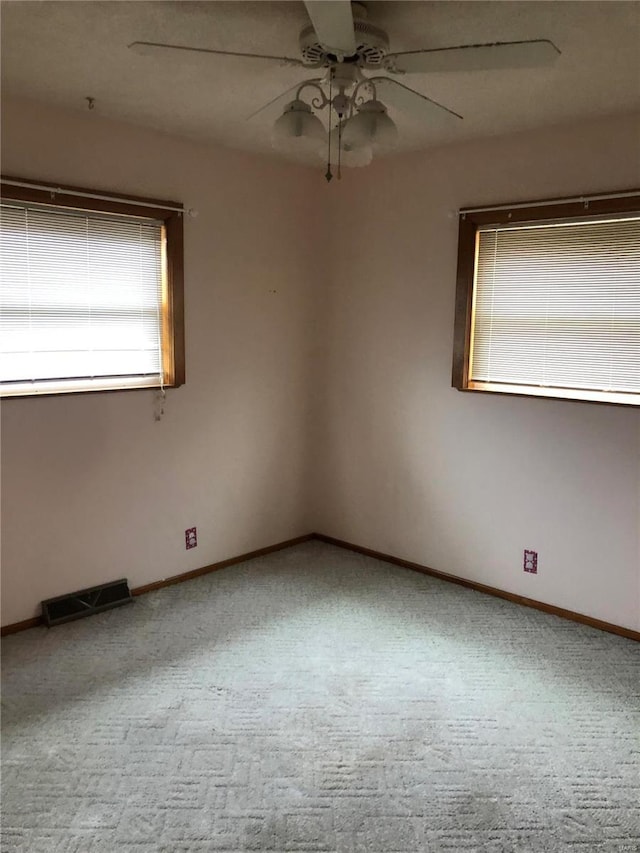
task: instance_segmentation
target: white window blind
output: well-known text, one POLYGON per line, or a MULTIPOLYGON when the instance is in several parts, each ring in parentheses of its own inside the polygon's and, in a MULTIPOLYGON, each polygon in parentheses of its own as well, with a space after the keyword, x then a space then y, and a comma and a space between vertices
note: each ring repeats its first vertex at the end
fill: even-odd
POLYGON ((98 213, 31 206, 11 201, 0 207, 0 378, 3 394, 24 393, 26 385, 30 393, 115 387, 141 387, 162 384, 161 320, 162 316, 164 238, 162 222, 98 213))
POLYGON ((476 383, 493 383, 638 394, 640 390, 640 214, 618 218, 480 228, 477 235, 470 366, 469 379, 476 383))

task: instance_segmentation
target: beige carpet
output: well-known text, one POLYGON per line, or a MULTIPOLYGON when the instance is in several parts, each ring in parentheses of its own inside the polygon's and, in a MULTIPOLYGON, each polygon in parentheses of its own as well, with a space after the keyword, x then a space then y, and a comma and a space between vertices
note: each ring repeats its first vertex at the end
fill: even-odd
POLYGON ((640 645, 314 541, 137 599, 131 606, 50 630, 39 628, 5 639, 3 659, 3 851, 36 853, 238 853, 242 851, 325 853, 507 852, 636 853, 640 850, 640 645))

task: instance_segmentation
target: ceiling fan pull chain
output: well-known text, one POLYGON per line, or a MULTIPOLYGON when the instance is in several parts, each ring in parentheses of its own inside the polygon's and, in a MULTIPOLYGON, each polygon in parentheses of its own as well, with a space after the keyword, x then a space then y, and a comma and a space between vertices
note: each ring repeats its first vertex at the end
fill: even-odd
POLYGON ((325 175, 327 182, 331 181, 333 177, 331 170, 331 126, 332 122, 331 120, 332 98, 332 75, 329 78, 329 115, 328 140, 327 171, 325 175))

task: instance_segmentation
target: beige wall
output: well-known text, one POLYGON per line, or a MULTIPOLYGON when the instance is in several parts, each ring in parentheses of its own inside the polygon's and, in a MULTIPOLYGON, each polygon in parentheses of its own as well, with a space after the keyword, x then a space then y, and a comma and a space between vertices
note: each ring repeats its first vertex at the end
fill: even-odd
POLYGON ((11 401, 2 404, 3 624, 31 617, 43 598, 123 575, 135 586, 314 530, 636 629, 640 628, 640 413, 606 406, 461 394, 450 387, 457 229, 455 211, 461 206, 640 186, 638 122, 625 118, 451 147, 381 162, 326 185, 319 172, 187 142, 84 115, 7 102, 3 106, 3 172, 178 200, 200 211, 186 226, 187 385, 169 393, 165 418, 155 423, 151 391, 11 401), (522 549, 539 550, 539 576, 522 573, 522 549), (185 552, 182 532, 197 524, 200 547, 185 552))
POLYGON ((640 629, 640 411, 588 404, 464 394, 450 388, 457 240, 456 210, 460 207, 640 187, 640 126, 637 119, 618 119, 445 148, 379 163, 352 175, 331 194, 336 263, 327 282, 323 308, 326 374, 318 402, 318 455, 321 460, 316 491, 316 525, 323 533, 628 627, 640 629), (523 548, 539 551, 539 575, 522 573, 523 548))
POLYGON ((168 393, 165 418, 157 424, 153 417, 153 391, 142 391, 6 401, 2 404, 2 527, 3 625, 33 616, 41 599, 125 575, 136 586, 305 533, 313 526, 307 511, 310 336, 313 280, 307 261, 308 207, 314 173, 261 158, 197 145, 101 119, 96 113, 74 114, 6 101, 3 105, 3 173, 180 201, 200 212, 185 223, 187 384, 168 393), (197 524, 199 547, 185 551, 184 529, 197 524))

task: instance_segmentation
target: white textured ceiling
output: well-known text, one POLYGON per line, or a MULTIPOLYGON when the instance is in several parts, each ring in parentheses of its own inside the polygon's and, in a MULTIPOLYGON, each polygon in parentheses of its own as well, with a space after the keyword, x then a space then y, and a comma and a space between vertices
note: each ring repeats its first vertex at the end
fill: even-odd
MULTIPOLYGON (((15 2, 2 2, 2 94, 20 96, 80 110, 86 109, 85 96, 95 97, 95 113, 176 134, 250 150, 271 151, 270 128, 276 115, 270 110, 247 122, 246 116, 305 77, 317 76, 317 72, 242 59, 194 54, 135 55, 126 45, 139 40, 298 57, 298 31, 309 22, 303 2, 219 2, 82 2, 15 2)), ((400 150, 420 148, 455 139, 466 139, 586 118, 640 110, 640 2, 414 2, 375 0, 367 3, 369 21, 387 30, 394 51, 527 39, 551 39, 563 53, 551 69, 420 74, 403 77, 401 81, 465 117, 458 127, 446 130, 425 126, 390 110, 400 129, 400 150)))

